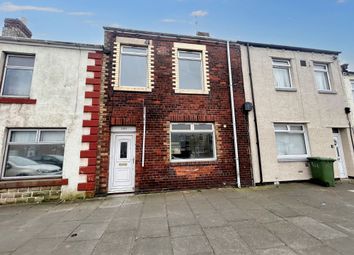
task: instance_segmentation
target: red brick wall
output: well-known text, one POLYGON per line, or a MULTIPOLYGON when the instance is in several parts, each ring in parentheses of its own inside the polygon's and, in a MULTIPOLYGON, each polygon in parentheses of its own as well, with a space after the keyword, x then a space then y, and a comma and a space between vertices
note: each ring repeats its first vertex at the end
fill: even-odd
MULTIPOLYGON (((151 36, 137 37, 152 40, 154 47, 154 87, 151 93, 114 91, 111 85, 112 75, 112 64, 113 42, 117 36, 124 36, 118 32, 106 31, 105 36, 105 47, 111 50, 111 54, 104 57, 104 63, 105 77, 101 94, 100 130, 98 168, 97 193, 106 193, 108 180, 110 137, 110 126, 135 126, 137 131, 136 138, 136 191, 149 191, 196 188, 220 187, 226 185, 235 185, 236 179, 229 90, 226 48, 226 42, 205 42, 209 55, 210 91, 208 95, 175 94, 172 84, 172 54, 173 40, 151 36), (195 122, 211 122, 215 124, 216 132, 217 161, 190 163, 171 163, 169 157, 169 124, 176 121, 195 122), (146 108, 146 132, 145 167, 141 166, 142 152, 143 104, 146 108)), ((250 185, 252 181, 247 118, 242 110, 244 99, 243 82, 240 61, 240 50, 238 46, 232 48, 234 82, 236 86, 234 91, 237 114, 241 177, 242 185, 250 185)), ((184 40, 177 41, 195 44, 199 42, 184 40)))

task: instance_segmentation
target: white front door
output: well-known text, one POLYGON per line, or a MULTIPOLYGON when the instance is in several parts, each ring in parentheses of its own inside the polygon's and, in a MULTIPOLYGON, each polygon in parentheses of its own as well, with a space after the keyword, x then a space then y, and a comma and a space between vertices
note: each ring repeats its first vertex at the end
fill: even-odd
POLYGON ((125 133, 115 132, 111 134, 110 162, 109 175, 109 184, 108 191, 109 193, 130 192, 134 191, 135 183, 135 133, 125 133))
POLYGON ((347 178, 347 174, 345 164, 343 149, 341 140, 340 133, 334 133, 333 136, 334 143, 334 147, 336 152, 336 159, 339 170, 340 178, 347 178))

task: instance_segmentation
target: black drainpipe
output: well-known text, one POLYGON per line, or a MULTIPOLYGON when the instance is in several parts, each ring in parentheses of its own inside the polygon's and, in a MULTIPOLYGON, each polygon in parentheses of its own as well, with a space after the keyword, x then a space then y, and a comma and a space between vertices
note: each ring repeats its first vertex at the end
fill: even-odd
POLYGON ((349 114, 351 113, 351 109, 349 107, 345 107, 345 111, 348 122, 350 135, 352 146, 354 152, 354 148, 353 133, 353 129, 351 123, 349 114))
POLYGON ((256 141, 258 158, 258 162, 260 179, 260 183, 263 184, 263 180, 262 165, 260 150, 259 136, 258 127, 257 117, 256 110, 256 106, 254 94, 253 81, 252 70, 251 65, 250 54, 249 45, 247 42, 247 51, 248 63, 249 73, 251 92, 253 105, 254 117, 255 128, 256 136, 256 141))

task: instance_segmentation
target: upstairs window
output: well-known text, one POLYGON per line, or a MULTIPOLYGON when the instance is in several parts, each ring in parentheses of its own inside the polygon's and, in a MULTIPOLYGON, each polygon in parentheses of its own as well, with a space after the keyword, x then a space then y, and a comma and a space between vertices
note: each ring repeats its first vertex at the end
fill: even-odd
POLYGON ((273 72, 275 80, 275 84, 276 88, 285 89, 290 88, 292 87, 291 74, 291 70, 290 72, 291 67, 290 60, 282 59, 274 59, 272 60, 273 66, 273 72))
POLYGON ((6 58, 3 76, 1 90, 1 96, 18 97, 29 97, 30 93, 34 63, 35 57, 26 55, 17 55, 7 54, 6 58))
POLYGON ((210 90, 209 69, 208 53, 206 45, 197 44, 179 43, 175 42, 172 51, 172 65, 173 69, 172 74, 173 87, 176 93, 195 94, 208 94, 210 90))
POLYGON ((351 82, 352 98, 354 102, 354 80, 349 81, 351 82))
POLYGON ((172 123, 170 133, 171 131, 171 153, 170 157, 172 162, 191 161, 216 160, 215 137, 214 125, 211 123, 172 123))
POLYGON ((122 45, 120 49, 121 56, 120 63, 120 72, 119 87, 138 88, 146 89, 148 85, 148 48, 139 46, 126 46, 122 45))
POLYGON ((330 91, 331 89, 329 76, 329 72, 328 65, 326 64, 318 63, 314 63, 314 67, 315 77, 316 83, 318 90, 323 91, 330 91))
POLYGON ((307 135, 306 130, 304 125, 300 124, 275 124, 274 126, 275 132, 276 142, 278 154, 278 159, 306 159, 309 154, 307 135))
POLYGON ((202 53, 198 51, 190 51, 178 50, 178 54, 179 76, 179 89, 184 90, 203 90, 203 72, 202 53))

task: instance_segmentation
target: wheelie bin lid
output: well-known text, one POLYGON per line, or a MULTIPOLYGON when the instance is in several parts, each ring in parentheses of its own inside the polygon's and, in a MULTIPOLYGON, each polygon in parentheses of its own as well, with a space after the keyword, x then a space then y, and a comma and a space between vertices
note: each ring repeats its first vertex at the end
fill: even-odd
POLYGON ((307 157, 308 160, 313 161, 328 161, 332 162, 336 161, 336 160, 332 158, 320 157, 307 157))

